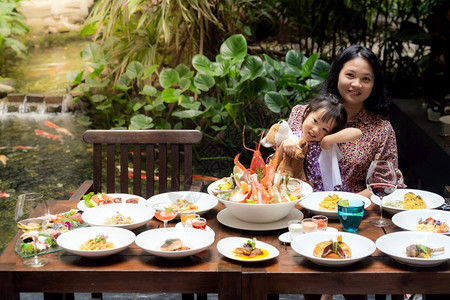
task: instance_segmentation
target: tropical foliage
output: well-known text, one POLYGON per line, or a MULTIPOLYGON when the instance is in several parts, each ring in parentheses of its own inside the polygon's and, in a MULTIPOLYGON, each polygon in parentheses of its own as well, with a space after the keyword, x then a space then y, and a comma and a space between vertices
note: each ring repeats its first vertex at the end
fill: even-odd
POLYGON ((105 67, 112 80, 117 80, 132 61, 139 61, 144 65, 175 66, 181 63, 189 64, 193 55, 198 54, 215 55, 217 48, 223 41, 226 35, 235 32, 242 32, 249 31, 241 20, 247 7, 252 5, 253 0, 223 0, 219 1, 191 0, 167 0, 151 1, 147 0, 125 1, 103 0, 105 1, 97 1, 82 31, 82 35, 93 35, 96 43, 101 48, 107 63, 105 67))
POLYGON ((29 30, 29 27, 24 23, 25 18, 17 10, 20 0, 2 0, 0 4, 0 75, 4 75, 8 63, 15 60, 9 58, 16 57, 24 57, 26 51, 26 47, 19 38, 24 37, 29 30))
POLYGON ((73 82, 83 94, 81 106, 86 110, 87 114, 82 121, 95 127, 139 129, 156 128, 195 128, 201 130, 207 138, 232 156, 242 148, 241 136, 242 128, 246 126, 249 139, 255 140, 261 129, 267 128, 278 119, 287 117, 293 106, 306 100, 319 91, 319 87, 328 72, 329 64, 319 58, 318 53, 307 57, 295 50, 288 51, 284 59, 280 61, 265 55, 261 57, 249 54, 246 40, 243 35, 233 35, 220 46, 220 52, 213 61, 200 54, 195 55, 192 60, 193 70, 182 63, 173 68, 165 68, 158 73, 156 65, 146 66, 137 61, 131 62, 110 91, 108 88, 110 79, 102 77, 103 61, 99 48, 87 47, 83 53, 83 57, 93 61, 91 71, 73 74, 73 82), (148 78, 154 76, 157 84, 152 85, 148 83, 148 78))

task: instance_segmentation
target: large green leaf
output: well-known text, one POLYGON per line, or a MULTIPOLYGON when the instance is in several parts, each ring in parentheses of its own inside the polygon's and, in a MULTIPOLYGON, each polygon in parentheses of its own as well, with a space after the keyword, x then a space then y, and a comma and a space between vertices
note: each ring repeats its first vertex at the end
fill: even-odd
POLYGON ((141 63, 137 61, 133 61, 127 66, 125 74, 127 75, 129 79, 133 79, 141 77, 143 73, 143 68, 144 70, 142 63, 141 63))
POLYGON ((159 79, 159 81, 162 87, 166 89, 171 87, 172 85, 173 84, 178 83, 179 77, 179 75, 177 71, 173 69, 169 68, 162 70, 159 79))
POLYGON ((192 62, 193 66, 198 72, 206 74, 210 76, 215 76, 215 72, 213 71, 211 67, 212 63, 211 62, 206 56, 198 54, 193 57, 192 62))
POLYGON ((154 126, 154 124, 152 124, 153 119, 150 117, 146 116, 142 114, 140 114, 133 116, 130 120, 130 124, 129 129, 132 130, 136 130, 153 128, 154 126))
POLYGON ((311 76, 312 70, 315 64, 319 57, 319 53, 314 53, 316 54, 313 54, 307 59, 302 68, 302 78, 306 78, 311 76))
POLYGON ((244 59, 247 53, 247 42, 246 40, 242 34, 238 34, 230 37, 221 45, 220 49, 220 53, 224 58, 240 60, 244 59))
POLYGON ((171 88, 168 88, 164 89, 161 95, 162 98, 164 102, 169 103, 171 103, 178 102, 178 101, 180 94, 180 92, 182 91, 171 88))
POLYGON ((287 54, 286 55, 286 64, 288 68, 294 72, 293 74, 297 76, 297 77, 302 75, 302 67, 304 63, 305 63, 307 59, 303 54, 296 50, 289 50, 287 54))
POLYGON ((157 93, 158 92, 156 88, 152 86, 148 85, 145 85, 140 93, 142 95, 151 96, 155 96, 157 93))
POLYGON ((323 60, 320 60, 320 59, 316 61, 313 68, 311 72, 311 77, 314 79, 322 80, 326 78, 330 69, 330 64, 323 60))
POLYGON ((269 92, 264 96, 264 100, 266 105, 272 112, 276 113, 280 113, 285 101, 283 96, 276 92, 269 92))
POLYGON ((180 78, 184 78, 184 77, 188 78, 193 76, 193 71, 192 71, 184 64, 180 64, 176 66, 175 69, 178 73, 180 78))
POLYGON ((250 56, 245 59, 243 66, 241 70, 241 75, 244 77, 248 76, 250 80, 252 80, 256 79, 256 78, 264 75, 264 69, 262 59, 256 56, 250 56))
POLYGON ((190 109, 186 110, 180 111, 174 111, 172 115, 177 117, 181 119, 185 119, 185 118, 189 119, 194 118, 203 114, 203 112, 198 110, 190 109))
POLYGON ((194 78, 194 83, 196 87, 200 90, 204 91, 208 91, 213 85, 214 87, 215 82, 214 78, 206 74, 202 74, 198 73, 194 78))

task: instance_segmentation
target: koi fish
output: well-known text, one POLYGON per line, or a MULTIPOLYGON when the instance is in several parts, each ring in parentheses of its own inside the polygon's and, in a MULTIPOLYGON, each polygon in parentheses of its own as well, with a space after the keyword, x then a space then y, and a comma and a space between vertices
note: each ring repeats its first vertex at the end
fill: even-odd
POLYGON ((6 163, 6 162, 8 158, 7 159, 6 155, 0 155, 0 161, 5 167, 6 163))
POLYGON ((14 150, 37 150, 39 149, 39 145, 33 146, 26 146, 18 145, 20 146, 15 146, 11 148, 14 150))
POLYGON ((63 141, 63 140, 62 136, 56 135, 51 134, 42 130, 37 129, 36 128, 35 133, 49 139, 53 139, 61 141, 63 141))
POLYGON ((75 136, 70 132, 70 131, 65 128, 59 126, 47 120, 43 123, 47 126, 56 129, 56 131, 62 134, 67 135, 73 137, 75 136))
POLYGON ((9 194, 5 192, 1 192, 0 190, 0 198, 5 198, 10 197, 10 194, 9 194))

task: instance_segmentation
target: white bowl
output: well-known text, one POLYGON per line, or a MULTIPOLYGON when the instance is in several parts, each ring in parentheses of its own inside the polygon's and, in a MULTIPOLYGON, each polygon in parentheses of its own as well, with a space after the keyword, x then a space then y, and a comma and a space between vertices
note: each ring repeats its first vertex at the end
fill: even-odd
POLYGON ((344 232, 314 232, 301 235, 295 238, 291 243, 293 250, 302 255, 312 262, 324 266, 344 266, 352 264, 372 254, 376 249, 374 242, 367 238, 360 235, 344 232), (313 254, 314 249, 317 244, 324 241, 331 240, 336 241, 338 235, 342 235, 342 241, 346 243, 350 247, 352 254, 352 258, 338 259, 331 259, 316 257, 313 254))
POLYGON ((128 204, 120 203, 118 204, 111 204, 94 207, 87 210, 82 214, 83 221, 92 226, 98 226, 119 227, 127 229, 134 229, 139 227, 143 225, 151 219, 154 215, 154 210, 150 207, 133 204, 128 204), (130 217, 134 223, 129 224, 107 225, 105 223, 107 219, 117 215, 117 212, 121 213, 124 217, 130 217))
POLYGON ((391 257, 398 262, 412 266, 421 267, 429 267, 438 265, 450 259, 450 237, 441 234, 407 231, 398 232, 387 234, 377 239, 376 244, 377 248, 391 257), (406 257, 406 247, 412 244, 420 244, 432 248, 445 247, 445 251, 442 253, 435 254, 430 258, 424 258, 406 257))
POLYGON ((327 197, 327 196, 335 194, 342 198, 343 200, 348 199, 348 200, 352 199, 361 200, 365 203, 364 208, 368 208, 371 204, 371 200, 366 197, 358 194, 348 192, 332 191, 325 191, 321 192, 314 192, 308 197, 302 201, 300 205, 304 208, 316 214, 324 215, 330 218, 337 219, 338 215, 337 208, 334 210, 328 210, 319 206, 319 203, 327 197))
MULTIPOLYGON (((424 220, 430 217, 434 219, 445 223, 450 226, 450 212, 448 211, 437 210, 425 209, 418 210, 409 210, 400 212, 394 215, 392 218, 393 223, 397 226, 405 230, 417 231, 416 226, 420 219, 424 220)), ((441 234, 450 234, 450 230, 446 232, 441 234)))
MULTIPOLYGON (((136 195, 119 193, 108 193, 107 195, 112 197, 115 198, 121 198, 122 203, 126 203, 125 201, 132 198, 136 198, 139 200, 138 205, 146 205, 146 200, 142 197, 136 195)), ((82 200, 78 202, 77 207, 79 210, 84 211, 91 209, 90 207, 86 206, 84 200, 82 200)))
POLYGON ((201 215, 205 213, 215 207, 218 203, 218 201, 215 197, 203 192, 185 191, 178 191, 174 192, 169 192, 160 194, 153 196, 146 200, 147 206, 151 207, 155 204, 159 204, 159 202, 163 206, 169 205, 173 203, 178 199, 185 199, 188 201, 193 203, 198 206, 198 210, 194 213, 201 215))
POLYGON ((214 243, 215 237, 214 235, 206 231, 192 228, 176 228, 173 227, 169 228, 161 228, 149 230, 142 233, 136 237, 136 245, 138 246, 147 252, 154 255, 171 259, 178 259, 197 254, 210 247, 210 245, 214 243), (180 238, 183 244, 191 249, 188 250, 174 251, 162 251, 160 248, 168 238, 180 238))
POLYGON ((130 244, 134 242, 136 235, 132 232, 126 229, 111 227, 87 227, 69 231, 60 235, 57 239, 57 244, 66 251, 81 256, 91 258, 99 258, 118 253, 127 248, 130 244), (89 240, 96 237, 98 235, 107 235, 107 241, 113 243, 114 247, 113 249, 99 250, 95 250, 91 251, 87 250, 80 250, 80 246, 89 240))
MULTIPOLYGON (((426 204, 426 209, 433 209, 438 207, 445 203, 445 199, 441 196, 437 194, 430 192, 421 190, 411 189, 397 189, 391 194, 387 196, 383 197, 383 211, 384 210, 392 214, 395 214, 402 211, 409 210, 415 210, 413 209, 394 208, 384 205, 387 201, 392 200, 403 200, 406 193, 411 192, 422 197, 426 204)), ((379 206, 380 204, 380 198, 372 194, 371 198, 372 202, 379 206)))
MULTIPOLYGON (((290 202, 271 204, 259 204, 237 203, 216 197, 219 201, 223 203, 231 214, 242 221, 253 223, 268 223, 277 221, 285 217, 293 210, 297 203, 298 203, 307 197, 312 193, 312 187, 305 182, 301 181, 303 197, 290 202)), ((222 179, 212 183, 208 187, 208 194, 213 195, 213 190, 218 188, 218 185, 223 183, 222 179)), ((290 179, 294 181, 298 179, 290 179)))

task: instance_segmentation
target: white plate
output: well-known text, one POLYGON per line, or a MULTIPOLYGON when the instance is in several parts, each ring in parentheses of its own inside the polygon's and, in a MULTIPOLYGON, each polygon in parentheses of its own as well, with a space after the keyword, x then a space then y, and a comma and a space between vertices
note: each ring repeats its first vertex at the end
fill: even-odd
MULTIPOLYGON (((285 232, 279 236, 279 240, 284 243, 291 243, 292 241, 290 237, 290 233, 289 232, 285 232)), ((335 228, 331 227, 327 227, 327 230, 324 232, 337 232, 339 231, 335 228)))
POLYGON ((118 253, 128 247, 135 239, 135 234, 127 229, 111 227, 87 227, 69 231, 60 235, 57 239, 57 244, 66 251, 77 255, 89 258, 100 258, 118 253), (87 250, 80 250, 80 246, 89 240, 94 238, 98 235, 107 235, 107 241, 113 243, 114 247, 113 249, 91 251, 87 250))
POLYGON ((235 248, 242 247, 247 241, 253 238, 233 237, 229 237, 221 240, 217 243, 217 248, 220 253, 224 256, 231 259, 239 261, 248 262, 256 262, 268 260, 275 258, 279 255, 279 251, 271 245, 257 240, 255 244, 256 247, 268 251, 268 255, 264 257, 260 258, 242 258, 233 254, 233 251, 235 248))
POLYGON ((215 197, 203 192, 183 191, 177 191, 175 192, 169 192, 156 195, 151 197, 146 201, 148 206, 152 207, 155 204, 161 203, 162 204, 170 204, 174 203, 178 199, 185 199, 193 203, 198 206, 198 210, 194 213, 201 215, 214 208, 218 204, 218 200, 215 197))
POLYGON ((91 208, 85 211, 82 215, 83 221, 92 226, 98 226, 119 227, 127 229, 134 229, 139 227, 143 225, 149 221, 154 215, 154 210, 150 207, 133 204, 121 203, 113 204, 103 205, 91 208), (134 222, 130 224, 110 225, 106 225, 105 223, 107 219, 117 215, 117 213, 121 213, 125 217, 130 217, 134 222))
MULTIPOLYGON (((450 226, 450 211, 422 209, 419 210, 408 210, 397 213, 392 218, 393 223, 397 226, 405 230, 417 231, 416 226, 420 219, 424 220, 430 217, 434 219, 445 223, 450 226)), ((446 232, 440 234, 450 234, 450 230, 446 232)))
MULTIPOLYGON (((441 196, 437 194, 430 192, 421 190, 411 189, 397 189, 391 194, 387 196, 383 197, 383 210, 384 210, 392 214, 395 214, 399 212, 409 210, 414 210, 412 209, 395 208, 384 206, 384 202, 385 203, 390 200, 403 200, 406 193, 411 192, 422 197, 426 204, 426 209, 433 209, 438 207, 445 203, 445 199, 441 196)), ((380 198, 372 194, 371 198, 372 202, 379 206, 380 204, 380 198)))
POLYGON ((398 232, 387 234, 377 239, 376 244, 377 248, 391 257, 398 262, 412 266, 421 267, 429 267, 438 265, 450 259, 450 237, 441 234, 407 231, 398 232), (430 248, 445 247, 445 251, 442 253, 434 254, 430 259, 409 257, 406 256, 406 247, 412 244, 421 244, 430 248))
MULTIPOLYGON (((205 230, 211 234, 215 236, 215 232, 214 231, 211 227, 208 226, 207 225, 205 230)), ((175 228, 185 228, 181 222, 178 222, 175 226, 175 228)), ((199 228, 198 230, 200 230, 199 228)))
POLYGON ((215 236, 210 233, 209 232, 192 228, 177 228, 171 227, 169 228, 161 228, 149 230, 142 233, 137 236, 135 242, 137 246, 138 246, 147 252, 154 255, 171 259, 178 259, 197 254, 210 247, 210 245, 214 243, 215 236), (161 251, 160 248, 168 238, 180 238, 184 245, 190 248, 189 250, 173 251, 161 251))
MULTIPOLYGON (((286 217, 298 203, 307 197, 312 193, 312 187, 307 183, 294 178, 291 178, 289 186, 301 186, 303 197, 294 201, 270 204, 261 204, 239 203, 230 201, 217 197, 218 200, 223 203, 228 210, 232 214, 237 218, 246 222, 259 223, 268 223, 280 220, 286 217)), ((222 179, 211 183, 208 187, 208 192, 210 195, 214 195, 214 191, 218 189, 218 185, 225 183, 224 179, 222 179)))
POLYGON ((313 232, 296 237, 291 244, 292 249, 298 253, 304 256, 310 261, 319 265, 336 267, 350 265, 372 254, 376 250, 375 243, 371 240, 360 235, 344 232, 313 232), (351 258, 339 259, 331 259, 316 257, 313 254, 314 249, 317 244, 324 241, 331 240, 336 241, 338 235, 342 235, 342 241, 346 243, 350 247, 352 254, 351 258))
POLYGON ((314 192, 308 197, 299 204, 304 208, 316 214, 324 215, 332 219, 338 219, 337 207, 336 210, 328 210, 319 206, 320 202, 330 195, 336 194, 344 200, 346 199, 350 200, 351 199, 358 199, 364 201, 365 205, 365 209, 371 205, 371 201, 368 198, 358 194, 348 192, 332 191, 326 191, 322 192, 314 192))
POLYGON ((239 229, 246 230, 265 231, 283 229, 288 227, 288 221, 294 219, 298 220, 302 220, 304 216, 302 212, 296 208, 292 209, 290 213, 284 218, 280 220, 274 222, 266 223, 252 223, 243 221, 237 218, 229 212, 227 208, 220 211, 217 215, 217 219, 220 223, 229 227, 239 229))
MULTIPOLYGON (((138 205, 146 205, 146 200, 140 196, 129 194, 113 193, 109 194, 109 192, 107 195, 112 197, 114 198, 118 198, 118 197, 122 199, 122 203, 126 202, 124 201, 131 198, 138 198, 139 200, 139 201, 138 205)), ((82 200, 78 202, 77 207, 79 210, 84 211, 85 211, 91 208, 89 207, 87 207, 84 202, 84 200, 82 200)))

